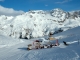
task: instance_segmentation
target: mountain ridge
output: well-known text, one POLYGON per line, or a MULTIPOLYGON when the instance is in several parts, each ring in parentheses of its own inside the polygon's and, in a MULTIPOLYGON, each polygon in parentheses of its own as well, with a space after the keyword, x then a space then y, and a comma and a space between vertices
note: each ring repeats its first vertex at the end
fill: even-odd
POLYGON ((14 17, 15 16, 6 16, 4 15, 0 16, 0 23, 1 21, 0 26, 0 33, 4 34, 2 35, 10 36, 14 38, 29 38, 27 39, 31 38, 40 37, 46 35, 47 35, 51 32, 53 32, 53 33, 61 28, 64 32, 65 30, 79 26, 80 26, 80 22, 79 24, 80 20, 80 11, 68 12, 61 10, 63 9, 56 8, 58 9, 53 9, 49 11, 37 10, 29 10, 29 11, 25 13, 14 17))

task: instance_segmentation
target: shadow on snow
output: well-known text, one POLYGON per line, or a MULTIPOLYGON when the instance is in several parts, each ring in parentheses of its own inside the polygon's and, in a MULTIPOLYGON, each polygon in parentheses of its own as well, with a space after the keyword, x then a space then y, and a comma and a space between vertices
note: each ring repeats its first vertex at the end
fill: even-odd
POLYGON ((27 48, 25 47, 21 47, 23 48, 19 48, 17 49, 23 50, 27 50, 27 48))

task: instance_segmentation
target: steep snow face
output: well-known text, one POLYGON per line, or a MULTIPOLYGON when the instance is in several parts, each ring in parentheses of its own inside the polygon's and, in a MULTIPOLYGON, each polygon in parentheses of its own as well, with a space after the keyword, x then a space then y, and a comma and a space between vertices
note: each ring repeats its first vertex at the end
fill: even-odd
POLYGON ((2 26, 9 23, 7 22, 13 18, 13 16, 9 16, 1 15, 0 18, 0 23, 1 21, 0 25, 2 25, 2 26))
POLYGON ((7 35, 9 36, 9 32, 12 30, 9 28, 7 27, 9 27, 11 22, 14 17, 13 16, 9 16, 1 15, 0 18, 0 34, 7 35))
POLYGON ((19 32, 17 34, 21 35, 19 34, 21 33, 22 34, 22 38, 26 37, 27 35, 31 35, 33 37, 39 37, 44 35, 48 33, 48 31, 52 30, 56 27, 58 26, 56 24, 58 23, 54 24, 56 23, 51 20, 48 20, 48 18, 51 16, 48 15, 47 13, 46 16, 48 16, 49 16, 47 19, 47 17, 44 16, 46 15, 45 14, 41 14, 45 12, 42 12, 40 13, 36 11, 36 12, 34 15, 33 12, 28 12, 23 15, 16 16, 16 17, 12 22, 11 24, 13 25, 13 32, 19 32), (38 13, 39 13, 39 14, 38 15, 38 13), (20 18, 21 17, 23 18, 20 18), (25 17, 26 17, 26 18, 25 19, 25 17))
POLYGON ((56 18, 58 18, 58 21, 62 21, 68 17, 67 12, 66 12, 61 9, 57 9, 59 8, 51 10, 51 15, 56 18))
POLYGON ((80 16, 80 11, 72 11, 68 13, 68 17, 71 19, 79 18, 80 16))
POLYGON ((50 34, 49 33, 49 32, 53 32, 53 33, 57 30, 61 28, 64 30, 66 30, 70 28, 74 28, 75 27, 80 26, 80 22, 79 24, 80 20, 80 18, 78 17, 74 18, 70 18, 70 16, 73 17, 71 14, 73 13, 71 11, 71 13, 63 11, 64 10, 59 9, 55 9, 50 11, 36 10, 31 10, 28 12, 24 13, 24 14, 13 17, 14 16, 3 16, 5 15, 1 16, 0 17, 0 23, 1 21, 0 26, 0 33, 4 35, 10 36, 14 38, 27 38, 40 37, 46 35, 50 34))

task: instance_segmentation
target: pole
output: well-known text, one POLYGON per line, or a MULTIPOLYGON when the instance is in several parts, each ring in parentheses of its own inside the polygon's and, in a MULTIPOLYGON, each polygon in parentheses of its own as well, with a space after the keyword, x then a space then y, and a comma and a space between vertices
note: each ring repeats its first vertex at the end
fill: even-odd
POLYGON ((79 38, 78 40, 78 45, 79 43, 79 38))

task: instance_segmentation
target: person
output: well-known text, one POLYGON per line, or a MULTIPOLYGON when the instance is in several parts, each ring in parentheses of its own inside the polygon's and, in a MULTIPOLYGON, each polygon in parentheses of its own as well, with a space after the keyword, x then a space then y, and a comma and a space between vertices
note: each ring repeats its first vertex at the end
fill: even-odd
POLYGON ((64 45, 69 45, 64 41, 63 41, 64 45))
POLYGON ((27 50, 32 50, 32 44, 29 44, 27 50))
POLYGON ((33 42, 33 44, 37 50, 38 49, 40 48, 40 42, 41 41, 37 40, 33 42))
POLYGON ((49 35, 49 37, 52 37, 53 33, 50 32, 49 35))
POLYGON ((57 38, 56 42, 56 46, 58 46, 59 45, 58 40, 57 38))

